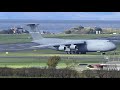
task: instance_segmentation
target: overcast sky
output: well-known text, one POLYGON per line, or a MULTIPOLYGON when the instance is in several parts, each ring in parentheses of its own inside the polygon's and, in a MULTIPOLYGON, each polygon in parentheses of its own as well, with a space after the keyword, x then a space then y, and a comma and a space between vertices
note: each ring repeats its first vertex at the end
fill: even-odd
POLYGON ((0 12, 0 19, 28 19, 43 20, 120 20, 120 12, 0 12))

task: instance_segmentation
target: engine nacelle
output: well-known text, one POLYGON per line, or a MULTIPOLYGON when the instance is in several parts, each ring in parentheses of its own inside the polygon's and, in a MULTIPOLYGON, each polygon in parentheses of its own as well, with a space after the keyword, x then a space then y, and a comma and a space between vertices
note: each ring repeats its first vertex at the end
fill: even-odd
POLYGON ((70 45, 70 49, 76 49, 77 46, 75 45, 70 45))
POLYGON ((59 45, 58 50, 65 50, 67 48, 64 46, 60 46, 59 45))

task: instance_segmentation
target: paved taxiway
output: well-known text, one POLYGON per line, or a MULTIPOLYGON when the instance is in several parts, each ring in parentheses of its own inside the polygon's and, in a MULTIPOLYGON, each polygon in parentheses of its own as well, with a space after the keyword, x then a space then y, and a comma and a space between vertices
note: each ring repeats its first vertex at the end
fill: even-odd
POLYGON ((26 50, 31 50, 31 48, 29 47, 35 46, 39 45, 38 44, 30 42, 31 43, 27 43, 13 44, 0 44, 0 52, 5 51, 13 51, 26 50))

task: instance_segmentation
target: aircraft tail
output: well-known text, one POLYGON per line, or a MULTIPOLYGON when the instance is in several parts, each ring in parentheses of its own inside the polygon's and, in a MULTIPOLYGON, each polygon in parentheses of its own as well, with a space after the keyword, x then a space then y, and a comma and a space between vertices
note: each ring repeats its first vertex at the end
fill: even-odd
POLYGON ((39 40, 43 38, 38 28, 38 25, 40 24, 29 24, 26 26, 29 26, 29 32, 31 35, 34 41, 35 40, 39 40))

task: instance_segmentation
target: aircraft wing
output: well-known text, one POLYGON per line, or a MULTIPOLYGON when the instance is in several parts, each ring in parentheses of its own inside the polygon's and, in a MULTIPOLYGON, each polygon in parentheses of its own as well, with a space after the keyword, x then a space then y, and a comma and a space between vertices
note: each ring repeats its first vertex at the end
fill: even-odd
POLYGON ((74 44, 75 45, 86 44, 84 43, 86 42, 82 41, 78 43, 74 42, 76 43, 72 42, 61 43, 57 43, 44 45, 32 46, 32 48, 45 48, 58 46, 63 45, 67 46, 68 45, 74 44))

